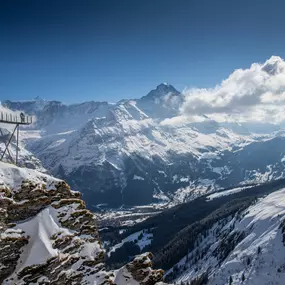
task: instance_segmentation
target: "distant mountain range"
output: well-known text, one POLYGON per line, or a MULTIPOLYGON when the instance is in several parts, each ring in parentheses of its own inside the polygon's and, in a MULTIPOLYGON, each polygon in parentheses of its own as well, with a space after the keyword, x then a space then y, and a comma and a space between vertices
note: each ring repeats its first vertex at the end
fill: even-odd
MULTIPOLYGON (((202 114, 194 121, 181 118, 181 107, 185 99, 184 95, 165 82, 140 99, 122 100, 114 104, 106 102, 86 102, 79 104, 66 105, 58 101, 47 101, 40 98, 20 102, 4 101, 1 105, 11 111, 22 111, 35 117, 33 125, 21 128, 21 140, 19 148, 21 168, 0 162, 0 184, 1 210, 4 214, 0 219, 0 249, 0 282, 6 284, 40 282, 73 282, 91 284, 162 284, 163 270, 152 270, 150 251, 154 253, 154 268, 164 268, 166 281, 184 285, 284 284, 284 254, 285 210, 284 195, 285 131, 276 125, 227 122, 217 122, 202 114), (79 193, 72 191, 66 183, 36 170, 49 173, 68 182, 73 190, 80 190, 89 209, 101 208, 110 210, 97 215, 100 227, 98 231, 93 214, 86 209, 79 193), (105 271, 103 267, 104 255, 103 246, 107 253, 106 266, 121 269, 113 271, 105 271), (142 254, 130 262, 130 257, 142 254)), ((0 137, 0 149, 3 149, 11 132, 5 125, 0 125, 2 133, 0 137)), ((14 156, 16 149, 15 141, 13 137, 9 152, 14 156)))
POLYGON ((220 123, 203 116, 196 122, 187 121, 179 124, 170 123, 169 119, 179 116, 181 106, 184 101, 184 95, 169 84, 163 83, 142 98, 130 100, 122 100, 115 104, 104 102, 86 102, 79 104, 66 105, 58 101, 46 101, 40 98, 30 101, 17 102, 5 101, 1 104, 13 111, 23 111, 36 117, 34 125, 21 131, 22 142, 26 149, 35 156, 50 173, 67 181, 73 189, 81 191, 89 208, 99 205, 109 207, 144 205, 152 203, 159 203, 172 205, 187 201, 206 193, 223 188, 246 184, 259 183, 284 177, 285 145, 285 132, 273 124, 255 125, 235 123, 220 123))

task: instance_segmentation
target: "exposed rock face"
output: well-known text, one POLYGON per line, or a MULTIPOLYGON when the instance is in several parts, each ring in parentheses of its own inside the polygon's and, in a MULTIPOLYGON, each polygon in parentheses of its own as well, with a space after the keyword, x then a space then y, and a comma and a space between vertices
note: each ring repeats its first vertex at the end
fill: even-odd
MULTIPOLYGON (((151 270, 150 254, 137 257, 134 261, 117 271, 108 273, 104 269, 104 252, 100 243, 94 214, 85 208, 85 204, 81 199, 80 193, 72 191, 66 183, 34 171, 30 172, 29 180, 25 179, 17 187, 14 183, 14 188, 8 186, 7 179, 3 178, 4 182, 0 186, 0 284, 55 284, 114 284, 118 285, 127 284, 132 284, 152 285, 161 280, 163 275, 162 270, 151 270), (123 273, 128 277, 128 283, 124 281, 123 273)), ((7 173, 8 164, 0 163, 0 177, 7 173)), ((13 166, 13 172, 19 172, 22 177, 21 169, 13 166)), ((19 181, 19 177, 15 178, 10 178, 9 182, 14 179, 19 181)))
POLYGON ((166 284, 161 282, 164 272, 161 270, 152 270, 151 266, 153 265, 151 261, 152 257, 152 253, 145 253, 136 257, 133 261, 119 269, 115 274, 102 271, 98 272, 95 277, 96 280, 94 284, 97 285, 105 284, 124 285, 138 285, 136 284, 145 285, 161 285, 166 284))
POLYGON ((130 263, 126 265, 127 270, 129 271, 135 280, 137 280, 140 284, 145 285, 150 285, 155 283, 161 280, 163 276, 164 272, 161 270, 146 270, 144 269, 151 268, 152 264, 151 262, 152 256, 151 252, 146 254, 138 257, 137 257, 130 263))

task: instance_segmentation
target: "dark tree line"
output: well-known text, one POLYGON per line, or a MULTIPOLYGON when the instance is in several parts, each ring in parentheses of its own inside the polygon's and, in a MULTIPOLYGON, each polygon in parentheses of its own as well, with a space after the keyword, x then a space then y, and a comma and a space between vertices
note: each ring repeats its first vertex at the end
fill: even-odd
MULTIPOLYGON (((192 251, 195 247, 197 239, 200 235, 206 234, 209 229, 217 222, 222 219, 224 219, 231 215, 244 210, 250 206, 255 200, 255 198, 243 198, 228 202, 212 213, 199 221, 192 223, 176 234, 176 236, 171 240, 163 247, 154 254, 154 262, 156 267, 161 267, 165 269, 169 269, 170 268, 186 255, 189 250, 192 251)), ((227 252, 223 254, 224 257, 228 253, 229 249, 222 249, 227 252)), ((203 253, 197 257, 199 259, 203 258, 203 253)))
MULTIPOLYGON (((233 217, 233 215, 238 215, 256 201, 257 198, 278 190, 285 187, 285 179, 283 179, 260 185, 259 185, 231 195, 218 198, 209 201, 204 197, 197 198, 193 201, 171 208, 136 225, 126 230, 122 238, 139 231, 144 230, 153 234, 153 238, 152 242, 149 246, 145 247, 143 251, 151 251, 154 255, 154 264, 156 268, 162 268, 166 270, 172 268, 179 260, 185 256, 195 248, 198 249, 195 256, 190 257, 195 263, 205 256, 206 252, 199 249, 200 240, 207 237, 214 224, 222 222, 227 218, 233 217)), ((215 252, 221 261, 227 256, 234 247, 237 242, 244 238, 243 233, 236 233, 221 245, 219 251, 215 252)), ((137 247, 127 245, 132 250, 123 248, 113 256, 110 263, 120 262, 127 263, 129 256, 135 254, 137 247)), ((284 227, 285 222, 279 227, 284 227)))

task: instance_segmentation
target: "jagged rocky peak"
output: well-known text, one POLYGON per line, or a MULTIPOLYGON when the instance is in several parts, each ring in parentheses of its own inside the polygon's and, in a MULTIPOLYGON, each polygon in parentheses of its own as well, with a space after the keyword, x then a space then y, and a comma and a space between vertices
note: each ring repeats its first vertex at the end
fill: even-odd
POLYGON ((42 97, 38 96, 37 96, 33 99, 36 101, 44 101, 44 99, 42 97))
POLYGON ((265 62, 262 68, 262 70, 266 72, 271 75, 275 75, 281 72, 283 72, 282 71, 284 67, 284 63, 283 59, 278 56, 273 56, 265 62))
POLYGON ((28 114, 30 115, 34 115, 42 111, 49 102, 49 101, 37 99, 33 100, 21 101, 14 101, 6 100, 2 102, 2 105, 7 108, 13 111, 23 111, 28 114))
POLYGON ((137 257, 130 263, 116 271, 109 272, 104 269, 104 253, 99 238, 94 214, 85 208, 85 204, 81 199, 81 194, 71 190, 69 186, 63 181, 33 170, 19 168, 15 166, 0 162, 0 283, 5 285, 22 284, 91 284, 100 285, 113 284, 122 285, 131 284, 153 285, 162 280, 163 273, 161 270, 151 270, 151 254, 147 253, 137 257))
POLYGON ((107 102, 101 102, 89 101, 81 103, 75 104, 66 105, 61 102, 57 101, 49 101, 44 110, 45 113, 57 111, 58 112, 65 112, 71 115, 89 114, 93 113, 99 109, 100 108, 109 106, 107 102))
POLYGON ((160 83, 156 88, 156 89, 151 90, 147 95, 142 97, 141 100, 154 99, 163 97, 170 94, 171 95, 178 96, 182 94, 178 91, 171 85, 167 83, 160 83))
POLYGON ((99 117, 105 114, 109 107, 109 102, 103 102, 89 101, 81 103, 68 105, 56 100, 52 100, 50 101, 42 99, 38 97, 33 100, 29 101, 19 101, 15 102, 7 100, 2 103, 3 106, 13 111, 23 111, 30 115, 36 115, 37 119, 36 122, 38 126, 44 126, 49 123, 47 122, 55 119, 59 119, 74 116, 92 116, 94 115, 99 117))
POLYGON ((46 116, 44 115, 53 116, 58 116, 60 114, 62 115, 66 109, 66 107, 62 102, 58 101, 49 101, 48 104, 46 104, 42 111, 42 115, 40 116, 46 116))

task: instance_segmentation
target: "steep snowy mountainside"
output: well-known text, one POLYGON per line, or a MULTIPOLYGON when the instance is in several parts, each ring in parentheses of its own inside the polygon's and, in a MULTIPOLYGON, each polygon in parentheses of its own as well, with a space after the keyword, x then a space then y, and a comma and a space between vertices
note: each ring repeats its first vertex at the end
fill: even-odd
POLYGON ((172 199, 174 191, 182 188, 179 193, 184 192, 186 197, 195 188, 200 185, 202 191, 218 185, 219 175, 223 179, 225 174, 230 173, 231 169, 224 165, 224 161, 219 163, 221 153, 229 154, 233 147, 238 145, 245 146, 261 136, 248 136, 238 135, 224 128, 220 128, 214 132, 205 134, 194 129, 189 126, 184 126, 179 128, 162 126, 157 125, 154 120, 147 117, 133 108, 131 113, 123 104, 115 107, 112 111, 113 119, 97 118, 90 120, 81 128, 72 132, 60 133, 43 137, 29 144, 29 148, 44 164, 52 173, 58 174, 63 178, 70 182, 73 187, 79 187, 89 201, 94 200, 93 204, 106 203, 113 205, 130 204, 145 204, 153 202, 157 194, 162 197, 166 195, 166 199, 172 199), (139 183, 145 190, 140 193, 132 193, 139 183), (133 119, 134 111, 141 118, 133 119), (92 179, 97 180, 96 184, 92 184, 92 179), (135 177, 143 177, 139 182, 135 177), (209 172, 200 173, 202 169, 209 172), (96 199, 93 193, 96 192, 96 199), (203 190, 203 180, 205 185, 203 190))
POLYGON ((23 111, 28 114, 36 116, 36 124, 32 126, 32 129, 41 130, 44 135, 54 134, 62 132, 65 132, 77 129, 86 123, 90 119, 96 117, 105 117, 108 113, 109 104, 106 102, 97 102, 91 101, 78 104, 66 105, 58 101, 43 101, 43 103, 38 106, 39 102, 37 101, 29 101, 17 102, 5 101, 1 103, 6 107, 14 111, 23 111))
POLYGON ((151 117, 162 119, 165 117, 174 116, 169 112, 172 108, 176 115, 181 102, 182 104, 182 94, 177 91, 172 85, 166 84, 161 84, 147 95, 140 99, 128 100, 122 100, 116 104, 112 104, 105 102, 98 102, 92 101, 76 104, 66 105, 58 101, 50 101, 38 100, 18 102, 12 102, 8 100, 1 102, 3 106, 14 111, 23 111, 31 115, 37 115, 37 127, 44 130, 48 134, 73 130, 79 128, 90 119, 95 118, 106 118, 112 121, 114 119, 132 119, 136 120, 144 118, 151 117), (180 99, 180 103, 175 105, 174 102, 176 97, 180 99))
MULTIPOLYGON (((157 267, 163 266, 166 270, 166 280, 175 284, 208 284, 212 285, 245 284, 259 284, 263 285, 272 284, 284 284, 285 252, 284 234, 285 230, 285 205, 283 201, 285 181, 283 180, 257 186, 249 186, 244 189, 238 189, 228 190, 215 195, 211 194, 203 200, 200 198, 195 201, 174 207, 131 228, 120 230, 121 240, 114 244, 111 239, 104 240, 110 255, 109 262, 113 263, 123 262, 127 252, 153 251, 155 257, 154 262, 157 267)), ((109 232, 108 237, 112 237, 109 232)))
POLYGON ((31 169, 18 167, 12 164, 8 164, 3 162, 0 162, 0 172, 1 188, 6 187, 10 189, 12 191, 17 191, 17 189, 21 187, 23 181, 31 181, 31 182, 36 184, 45 183, 49 189, 52 189, 54 184, 58 184, 61 180, 53 177, 41 172, 37 171, 31 169))
POLYGON ((163 270, 152 270, 151 265, 152 254, 148 253, 135 257, 133 261, 114 271, 106 271, 104 267, 104 252, 101 246, 97 229, 95 216, 85 208, 85 203, 81 200, 80 193, 72 191, 65 182, 34 170, 21 168, 0 162, 0 283, 7 285, 50 284, 91 284, 101 285, 105 284, 132 285, 153 285, 162 280, 163 270))
POLYGON ((156 89, 151 90, 148 94, 137 100, 136 101, 137 106, 142 110, 149 116, 153 118, 161 120, 165 118, 169 118, 175 116, 179 114, 179 109, 184 100, 184 96, 171 85, 167 83, 162 83, 156 87, 156 89))
POLYGON ((168 274, 174 274, 178 283, 186 284, 191 281, 199 279, 200 276, 207 275, 208 285, 246 284, 251 285, 264 284, 273 284, 280 285, 285 283, 284 268, 285 270, 285 245, 284 241, 285 223, 285 204, 284 200, 285 190, 284 188, 278 191, 258 200, 254 205, 236 215, 233 215, 216 223, 205 235, 201 236, 200 240, 195 249, 190 249, 187 255, 168 272, 168 274))
POLYGON ((167 83, 162 83, 156 87, 156 89, 151 90, 147 95, 143 96, 140 100, 152 100, 161 99, 166 95, 174 97, 175 96, 181 96, 181 93, 178 91, 171 85, 167 83))
POLYGON ((21 101, 15 102, 8 100, 7 100, 3 102, 2 103, 3 106, 11 110, 20 110, 32 115, 42 110, 49 102, 49 101, 44 100, 39 97, 38 97, 33 100, 21 101))
POLYGON ((89 208, 103 203, 108 207, 143 205, 152 203, 175 204, 187 201, 204 193, 241 184, 255 183, 283 177, 284 157, 283 147, 284 139, 284 131, 273 125, 267 124, 265 129, 247 124, 218 122, 206 116, 200 116, 198 121, 184 121, 178 124, 172 124, 168 119, 177 118, 184 96, 171 85, 165 83, 159 85, 147 95, 139 99, 129 100, 122 100, 115 104, 104 102, 87 102, 80 104, 66 105, 56 101, 45 101, 41 108, 35 103, 35 109, 31 111, 32 102, 27 107, 24 103, 3 102, 14 110, 27 109, 37 116, 36 124, 30 129, 26 129, 21 132, 24 144, 43 164, 51 173, 68 181, 73 188, 82 192, 89 208), (260 150, 268 150, 260 157, 260 150))

